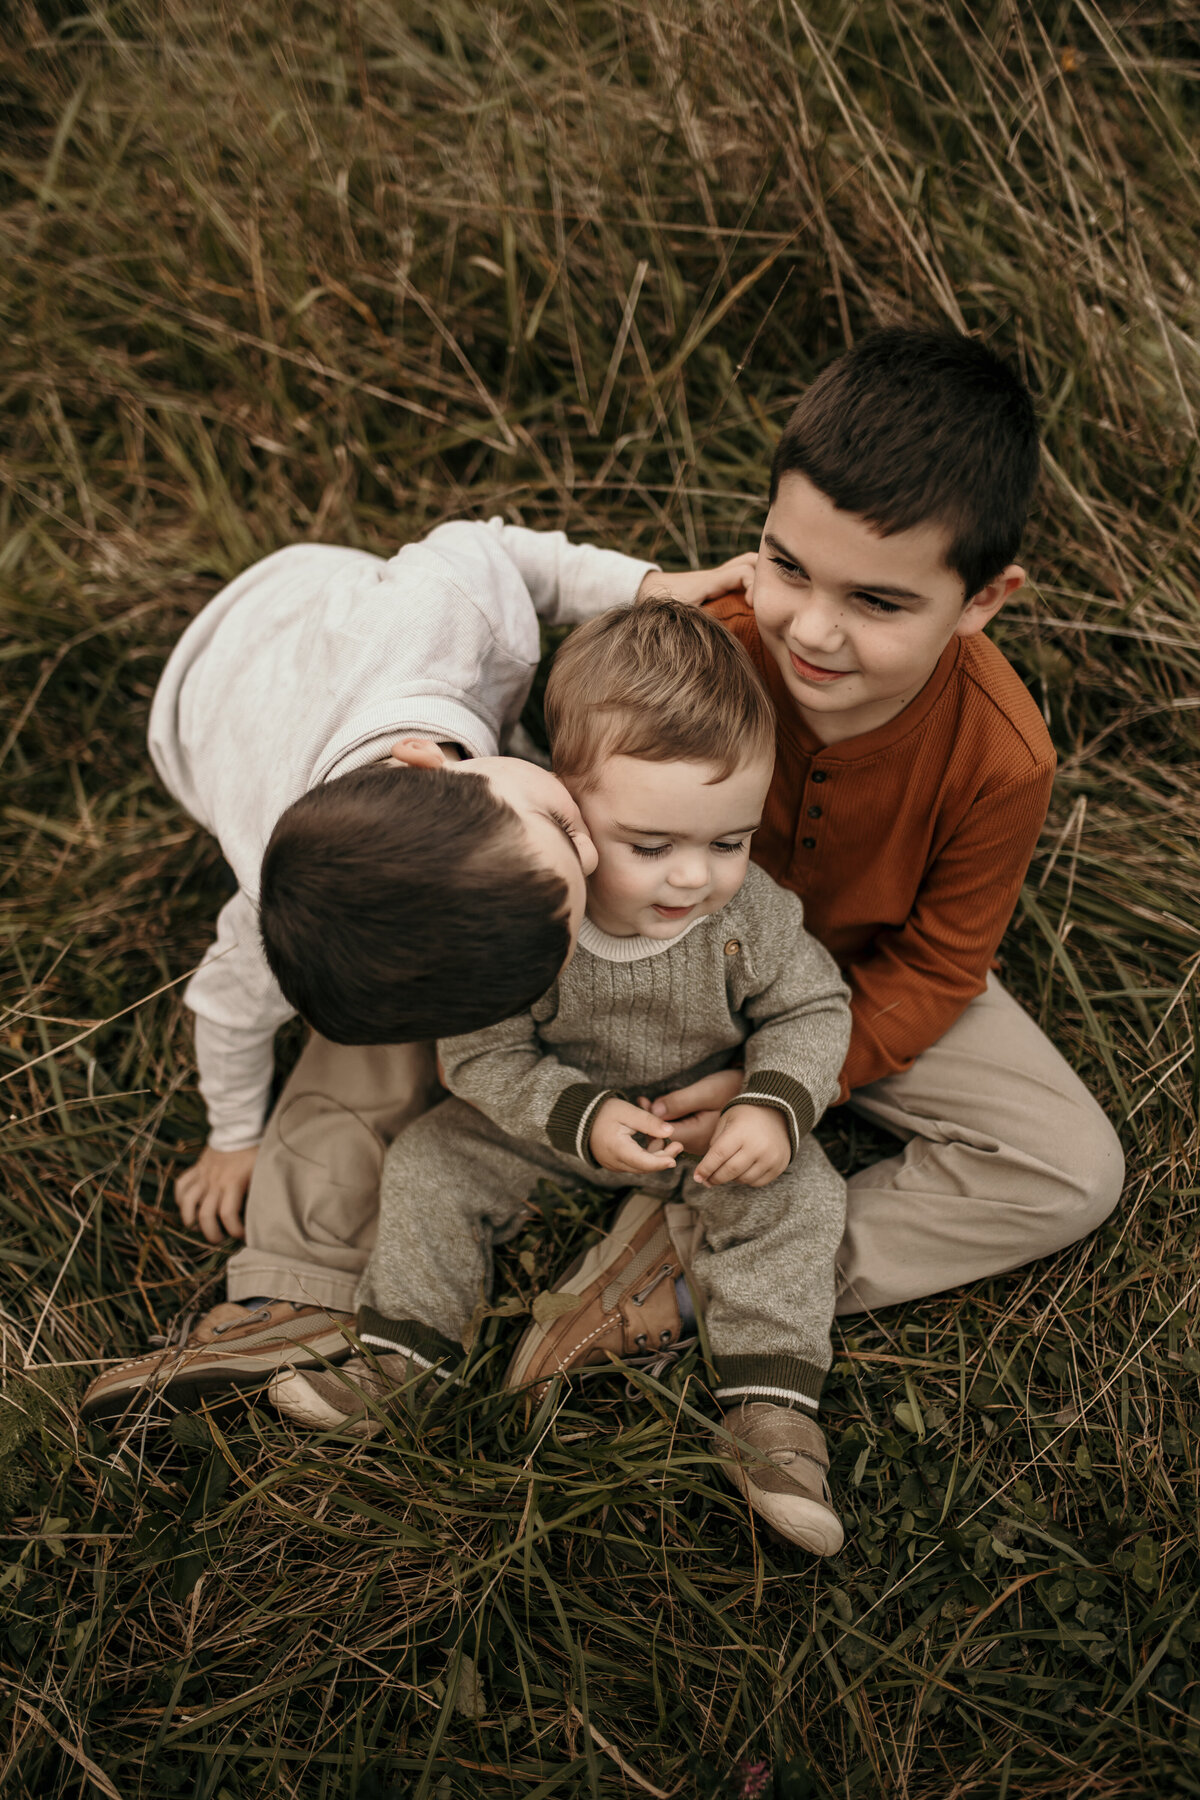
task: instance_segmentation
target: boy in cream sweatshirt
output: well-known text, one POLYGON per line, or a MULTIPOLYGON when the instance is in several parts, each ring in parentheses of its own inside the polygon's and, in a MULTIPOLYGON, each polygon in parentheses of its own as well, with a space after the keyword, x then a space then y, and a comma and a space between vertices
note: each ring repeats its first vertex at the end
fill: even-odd
POLYGON ((556 661, 546 702, 557 772, 583 812, 598 854, 575 954, 549 991, 515 1018, 441 1043, 444 1078, 452 1096, 399 1135, 385 1161, 378 1240, 358 1291, 358 1334, 373 1353, 332 1370, 283 1372, 270 1390, 280 1410, 317 1427, 372 1431, 384 1406, 416 1381, 453 1379, 472 1316, 491 1286, 491 1246, 518 1229, 539 1176, 617 1189, 640 1182, 614 1224, 625 1254, 595 1282, 585 1261, 565 1287, 573 1300, 549 1329, 532 1325, 509 1370, 509 1385, 539 1385, 561 1367, 672 1351, 683 1263, 662 1203, 677 1194, 698 1209, 707 1239, 694 1255, 724 1415, 723 1462, 752 1505, 785 1535, 819 1554, 836 1550, 843 1537, 824 1482, 827 1458, 815 1411, 830 1358, 835 1256, 844 1227, 844 1185, 809 1134, 836 1091, 849 1035, 848 997, 831 957, 804 931, 802 905, 747 861, 773 767, 774 713, 749 660, 728 633, 696 611, 666 599, 602 617, 577 630, 556 661), (684 1170, 672 1129, 647 1110, 655 1096, 741 1059, 745 1077, 700 1162, 684 1170))

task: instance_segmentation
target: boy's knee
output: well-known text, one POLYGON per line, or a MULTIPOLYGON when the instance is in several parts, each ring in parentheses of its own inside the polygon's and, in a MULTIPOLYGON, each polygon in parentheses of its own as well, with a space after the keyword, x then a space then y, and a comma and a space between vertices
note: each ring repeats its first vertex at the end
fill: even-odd
POLYGON ((1113 1212, 1121 1198, 1125 1171, 1124 1154, 1116 1132, 1107 1118, 1097 1107, 1086 1132, 1075 1134, 1068 1140, 1069 1147, 1062 1160, 1061 1177, 1055 1189, 1057 1203, 1051 1209, 1047 1222, 1055 1241, 1051 1247, 1060 1248, 1078 1240, 1099 1227, 1113 1212))

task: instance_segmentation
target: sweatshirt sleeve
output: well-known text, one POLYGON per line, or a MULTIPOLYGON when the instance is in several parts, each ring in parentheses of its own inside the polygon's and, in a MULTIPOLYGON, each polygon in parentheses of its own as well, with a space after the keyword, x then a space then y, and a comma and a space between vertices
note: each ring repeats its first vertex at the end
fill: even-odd
POLYGON ((903 927, 878 933, 868 953, 850 963, 845 972, 850 985, 853 1026, 850 1048, 841 1082, 841 1095, 911 1066, 919 1054, 942 1035, 986 985, 988 971, 1012 912, 1045 818, 1054 776, 1053 764, 1041 763, 996 791, 977 799, 948 843, 931 864, 903 927))
POLYGON ((742 1092, 730 1104, 766 1104, 784 1114, 794 1153, 839 1091, 839 1077, 850 1038, 849 993, 830 954, 804 929, 802 903, 752 865, 744 889, 745 937, 726 953, 740 959, 740 1012, 754 1028, 745 1045, 745 1080, 742 1092))
POLYGON ((596 546, 571 543, 562 532, 542 532, 507 524, 498 516, 487 523, 518 570, 542 622, 547 625, 574 625, 615 607, 633 604, 643 578, 660 566, 596 546))
MULTIPOLYGON (((484 1030, 439 1041, 439 1052, 445 1086, 511 1135, 555 1149, 595 1167, 587 1147, 595 1112, 607 1097, 622 1097, 616 1090, 599 1087, 585 1073, 548 1054, 539 1037, 534 1013, 526 1012, 484 1030)), ((552 1002, 556 989, 546 999, 552 1002)))
POLYGON ((199 1088, 208 1110, 210 1146, 221 1151, 247 1148, 260 1140, 273 1069, 274 1032, 294 1014, 271 975, 261 947, 256 908, 241 889, 219 914, 216 939, 184 991, 184 1000, 196 1017, 196 1051, 199 1088))

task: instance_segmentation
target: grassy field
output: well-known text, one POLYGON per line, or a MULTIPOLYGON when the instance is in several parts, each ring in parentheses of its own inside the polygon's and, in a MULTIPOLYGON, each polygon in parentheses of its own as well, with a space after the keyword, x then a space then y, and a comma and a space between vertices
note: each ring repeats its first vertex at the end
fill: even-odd
MULTIPOLYGON (((1193 1, 983 0, 977 8, 916 0, 575 0, 495 9, 458 0, 11 0, 0 26, 1 713, 0 1320, 0 1791, 63 1800, 721 1796, 1027 1800, 1200 1794, 1197 1335, 1200 604, 1196 548, 1200 17, 1193 1), (170 1183, 203 1134, 179 984, 202 950, 222 891, 215 847, 161 793, 143 752, 147 704, 171 641, 222 580, 283 542, 319 538, 383 551, 460 512, 563 528, 683 566, 755 543, 772 441, 795 393, 826 358, 877 321, 951 321, 1013 353, 1038 391, 1048 454, 1025 556, 1036 579, 995 629, 1044 709, 1062 760, 1052 813, 1004 951, 1006 978, 1120 1120, 1131 1170, 1123 1209, 1094 1241, 1008 1277, 853 1324, 837 1336, 828 1421, 849 1541, 824 1565, 755 1534, 714 1471, 695 1364, 629 1398, 615 1382, 542 1417, 484 1390, 380 1449, 305 1438, 260 1408, 152 1424, 126 1442, 79 1434, 71 1402, 93 1370, 218 1293, 222 1258, 181 1229, 170 1183)), ((602 1215, 589 1195, 570 1197, 508 1254, 503 1277, 514 1310, 560 1267, 602 1215)), ((876 1147, 842 1117, 825 1134, 843 1167, 876 1147)), ((521 1323, 489 1321, 495 1367, 521 1323)))

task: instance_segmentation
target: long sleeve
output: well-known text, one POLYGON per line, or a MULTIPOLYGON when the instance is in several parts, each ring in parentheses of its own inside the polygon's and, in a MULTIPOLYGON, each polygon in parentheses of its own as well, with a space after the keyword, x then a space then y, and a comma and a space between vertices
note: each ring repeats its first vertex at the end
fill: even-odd
POLYGON ((212 1148, 230 1150, 251 1146, 260 1139, 273 1068, 273 1041, 276 1030, 294 1014, 272 978, 261 947, 254 904, 240 889, 219 914, 216 939, 185 989, 184 1000, 196 1016, 197 1081, 208 1112, 212 1148))
POLYGON ((752 867, 739 899, 748 915, 747 941, 736 952, 748 960, 740 1013, 754 1027, 745 1044, 745 1082, 742 1094, 733 1103, 769 1104, 785 1114, 794 1151, 839 1092, 839 1076, 850 1039, 849 993, 830 954, 804 929, 802 904, 752 867))
POLYGON ((595 546, 571 543, 562 532, 541 532, 507 524, 495 517, 487 524, 514 563, 530 595, 539 618, 547 625, 575 625, 614 607, 632 604, 644 577, 659 565, 595 546))
MULTIPOLYGON (((458 1097, 470 1103, 513 1137, 553 1147, 588 1163, 587 1143, 596 1110, 604 1100, 619 1091, 598 1085, 584 1072, 549 1054, 539 1037, 534 1014, 526 1012, 483 1030, 438 1042, 445 1085, 458 1097)), ((552 1008, 556 989, 538 1003, 552 1008)))
POLYGON ((918 1055, 942 1035, 986 984, 988 970, 1013 910, 1044 820, 1053 779, 1053 767, 1043 765, 976 801, 957 831, 928 869, 904 926, 880 932, 867 953, 847 963, 854 1030, 840 1085, 843 1099, 853 1090, 910 1066, 918 1055))

